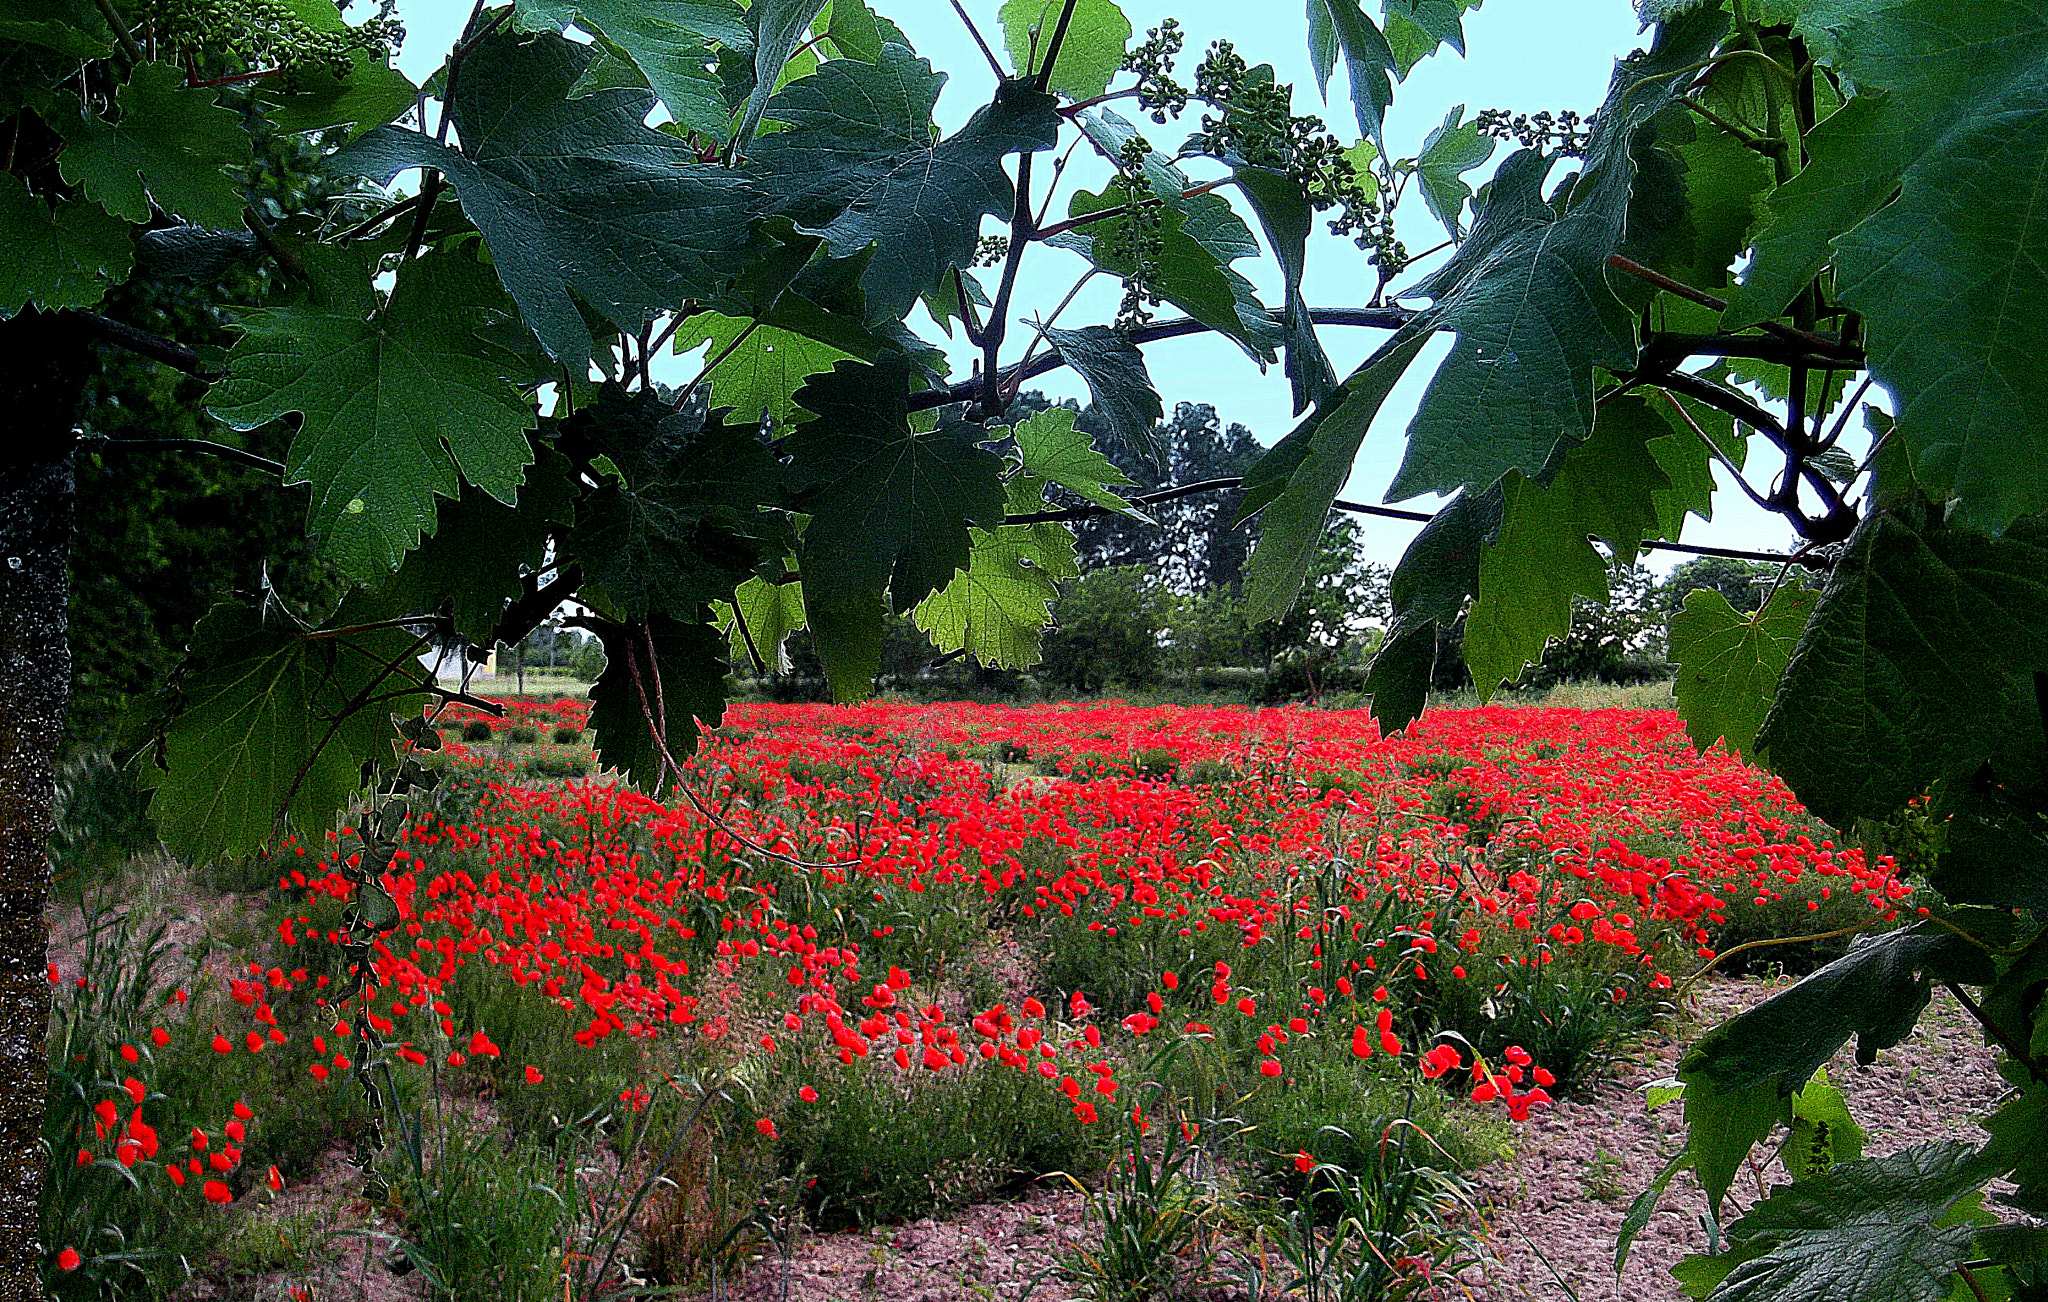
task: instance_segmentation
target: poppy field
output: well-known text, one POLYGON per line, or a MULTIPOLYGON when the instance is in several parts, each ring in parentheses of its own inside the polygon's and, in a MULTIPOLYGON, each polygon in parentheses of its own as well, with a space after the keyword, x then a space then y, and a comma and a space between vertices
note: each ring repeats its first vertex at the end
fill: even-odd
MULTIPOLYGON (((1470 1248, 1459 1219, 1457 1173, 1512 1149, 1515 1123, 1587 1077, 1650 1025, 1707 957, 1745 941, 1877 926, 1910 905, 1908 884, 1807 816, 1778 781, 1717 750, 1700 757, 1668 712, 1497 708, 1433 712, 1399 738, 1382 738, 1364 712, 1082 705, 734 705, 661 801, 612 781, 585 747, 586 701, 441 712, 440 784, 413 803, 377 880, 392 907, 363 969, 343 942, 366 906, 344 868, 371 843, 353 827, 242 868, 262 916, 240 950, 176 969, 172 947, 125 920, 51 975, 58 991, 46 1237, 57 1296, 149 1295, 238 1243, 237 1233, 337 1146, 361 1151, 381 1232, 440 1297, 600 1297, 729 1280, 797 1221, 821 1229, 939 1215, 1062 1176, 1087 1187, 1099 1244, 1048 1265, 1074 1296, 1126 1296, 1225 1261, 1214 1214, 1228 1203, 1263 1226, 1298 1273, 1332 1263, 1386 1297, 1423 1293, 1470 1248)), ((246 1268, 278 1296, 323 1296, 320 1272, 286 1254, 246 1268)))

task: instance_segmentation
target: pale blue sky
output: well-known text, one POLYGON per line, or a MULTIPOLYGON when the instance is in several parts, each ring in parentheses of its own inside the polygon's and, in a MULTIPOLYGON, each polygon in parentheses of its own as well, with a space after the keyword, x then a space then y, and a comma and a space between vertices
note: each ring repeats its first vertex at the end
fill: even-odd
MULTIPOLYGON (((1387 145, 1397 155, 1412 155, 1453 105, 1531 113, 1544 109, 1590 111, 1602 101, 1613 61, 1638 41, 1636 16, 1628 0, 1488 0, 1466 16, 1467 56, 1445 48, 1397 85, 1386 125, 1387 145)), ((1315 112, 1349 142, 1356 133, 1341 66, 1333 77, 1327 109, 1319 101, 1306 54, 1306 17, 1299 1, 1120 0, 1138 39, 1169 13, 1179 19, 1188 41, 1176 74, 1186 84, 1209 41, 1228 38, 1248 61, 1273 63, 1281 81, 1294 83, 1296 112, 1315 112)), ((1276 441, 1294 425, 1287 385, 1278 366, 1263 374, 1234 344, 1209 334, 1147 346, 1148 367, 1169 411, 1177 401, 1213 403, 1224 421, 1245 423, 1264 444, 1276 441)), ((994 77, 947 0, 871 0, 875 8, 896 20, 922 56, 951 75, 937 112, 950 130, 993 94, 994 77)), ((1388 400, 1362 450, 1345 496, 1379 502, 1401 458, 1401 434, 1447 341, 1438 340, 1388 400)), ((1308 259, 1307 296, 1314 307, 1366 303, 1374 282, 1363 253, 1318 225, 1308 259)), ((465 0, 402 0, 398 12, 410 31, 400 66, 417 81, 433 72, 471 7, 465 0)), ((1793 541, 1788 528, 1726 487, 1716 494, 1716 522, 1692 522, 1686 541, 1783 551, 1793 541)), ((1040 246, 1027 253, 1015 307, 1020 318, 1049 312, 1086 267, 1079 256, 1040 246)), ((1106 321, 1113 317, 1121 287, 1097 277, 1060 319, 1063 326, 1106 321)), ((1330 327, 1322 335, 1340 376, 1363 359, 1384 336, 1381 331, 1330 327)), ((1392 564, 1417 526, 1361 516, 1371 558, 1392 564)), ((1413 198, 1402 208, 1402 238, 1415 251, 1442 240, 1444 231, 1413 198)), ((1129 103, 1118 105, 1161 146, 1173 148, 1199 121, 1194 109, 1178 123, 1156 128, 1129 103)), ((1235 263, 1276 307, 1281 300, 1277 264, 1269 258, 1235 263)), ((1106 171, 1084 165, 1085 150, 1076 154, 1052 211, 1065 212, 1065 194, 1076 185, 1098 190, 1106 171)), ((962 0, 1000 56, 999 0, 962 0)), ((1053 372, 1032 383, 1053 396, 1086 399, 1086 390, 1070 373, 1053 372)), ((949 347, 958 375, 968 371, 969 351, 957 335, 949 347)), ((1185 164, 1197 181, 1220 174, 1220 165, 1185 164)), ((1654 552, 1646 559, 1661 572, 1680 557, 1654 552)), ((912 323, 935 342, 946 342, 920 315, 912 323)), ((679 361, 670 380, 686 379, 692 368, 679 361)), ((1433 502, 1423 499, 1401 505, 1428 510, 1433 502)))

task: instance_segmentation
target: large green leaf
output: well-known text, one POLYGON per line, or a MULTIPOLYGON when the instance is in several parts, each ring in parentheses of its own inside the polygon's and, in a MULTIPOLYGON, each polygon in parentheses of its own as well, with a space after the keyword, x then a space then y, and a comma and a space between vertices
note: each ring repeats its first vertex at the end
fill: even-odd
POLYGON ((1790 1119, 1790 1097, 1853 1036, 1858 1037, 1857 1060, 1866 1064, 1910 1034, 1929 998, 1931 978, 1988 981, 1987 960, 1953 934, 1922 923, 1857 944, 1849 953, 1762 1003, 1712 1029, 1688 1051, 1677 1073, 1687 1084, 1686 1107, 1700 1177, 1716 1210, 1751 1144, 1769 1132, 1769 1119, 1790 1119))
POLYGON ((1496 487, 1474 494, 1462 494, 1434 515, 1410 544, 1390 579, 1389 598, 1394 617, 1370 665, 1366 687, 1372 696, 1372 712, 1382 728, 1390 733, 1399 731, 1423 713, 1441 632, 1450 628, 1477 587, 1483 548, 1500 531, 1503 515, 1503 492, 1496 487))
POLYGON ((1813 812, 1841 826, 1858 817, 1883 818, 1939 778, 1975 768, 1991 752, 2004 708, 2006 677, 2048 668, 2048 518, 2024 517, 1999 539, 1936 518, 1934 511, 1907 506, 1874 514, 1861 525, 1840 559, 1788 668, 1757 741, 1775 768, 1813 812))
POLYGON ((761 0, 750 7, 749 17, 754 36, 753 81, 739 126, 733 139, 743 149, 750 144, 773 95, 783 83, 785 72, 791 70, 791 57, 806 37, 809 29, 823 7, 825 0, 761 0))
POLYGON ((982 216, 1012 217, 1015 192, 1001 161, 1009 154, 1051 148, 1057 137, 1056 101, 1020 82, 1009 82, 955 134, 935 142, 930 137, 930 111, 945 77, 904 47, 890 43, 873 65, 851 59, 830 61, 815 74, 792 83, 769 103, 768 114, 790 128, 759 140, 749 155, 754 168, 802 227, 824 237, 838 257, 876 246, 862 279, 869 321, 900 317, 949 270, 972 264, 982 216))
POLYGON ((1871 373, 1893 393, 1900 432, 1915 452, 1919 477, 1940 495, 1959 499, 1958 518, 1995 531, 2021 515, 2048 510, 2048 478, 2039 473, 2048 449, 2048 382, 2038 365, 2048 348, 2048 325, 2032 307, 2048 294, 2048 76, 2038 62, 1962 122, 1906 171, 1899 199, 1837 241, 1837 298, 1866 316, 1871 373))
MULTIPOLYGON (((1639 175, 1631 200, 1620 253, 1685 284, 1716 291, 1729 283, 1731 267, 1748 247, 1774 176, 1769 161, 1730 132, 1701 122, 1682 110, 1671 107, 1658 116, 1634 149, 1639 175)), ((1624 300, 1646 302, 1655 292, 1652 286, 1638 282, 1623 288, 1624 300)))
POLYGON ((1843 1092, 1828 1081, 1826 1068, 1819 1069, 1793 1097, 1793 1123, 1779 1159, 1795 1180, 1809 1180, 1830 1170, 1837 1164, 1861 1159, 1865 1133, 1850 1114, 1843 1092))
MULTIPOLYGON (((1170 207, 1158 214, 1149 288, 1202 323, 1231 336, 1250 351, 1256 346, 1247 341, 1245 326, 1240 316, 1238 291, 1223 262, 1186 231, 1187 215, 1170 207)), ((1099 220, 1053 237, 1048 243, 1077 251, 1105 271, 1129 281, 1139 269, 1132 248, 1135 231, 1127 214, 1099 220)), ((1100 194, 1078 189, 1069 200, 1069 217, 1126 209, 1129 193, 1114 182, 1100 194)))
POLYGON ((1565 450, 1587 438, 1593 428, 1594 367, 1626 372, 1636 361, 1633 321, 1609 285, 1606 261, 1623 239, 1636 174, 1634 134, 1671 103, 1678 72, 1701 61, 1726 27, 1726 17, 1712 9, 1695 12, 1659 29, 1654 46, 1618 62, 1578 180, 1561 217, 1541 190, 1554 159, 1525 149, 1512 155, 1498 168, 1472 233, 1447 265, 1410 291, 1433 298, 1425 323, 1457 331, 1458 341, 1432 380, 1409 430, 1409 448, 1389 492, 1390 500, 1491 484, 1511 470, 1545 476, 1565 450))
POLYGON ((1690 1278, 1714 1282, 1711 1291, 1687 1291, 1712 1302, 1937 1302, 1950 1296, 1956 1266, 1968 1258, 1981 1221, 1992 1219, 1980 1210, 1978 1189, 1987 1174, 1968 1143, 1943 1141, 1911 1147, 1881 1158, 1842 1163, 1811 1179, 1780 1187, 1728 1228, 1728 1250, 1690 1278))
POLYGON ((731 109, 725 99, 720 78, 711 67, 713 42, 744 51, 754 43, 739 0, 516 0, 515 22, 521 30, 560 32, 572 24, 593 36, 602 36, 639 71, 647 85, 678 122, 722 144, 728 136, 731 109))
POLYGON ((701 312, 687 319, 675 334, 676 351, 685 352, 709 342, 704 363, 718 362, 705 379, 714 407, 733 407, 735 422, 760 422, 764 417, 779 430, 796 412, 794 395, 809 376, 829 371, 837 361, 855 358, 855 353, 797 332, 713 312, 701 312))
POLYGON ((747 663, 758 654, 761 668, 769 674, 787 672, 789 665, 785 647, 787 637, 807 624, 801 584, 754 577, 735 589, 731 603, 714 603, 716 622, 728 631, 730 659, 736 664, 747 663))
POLYGON ((38 45, 78 59, 104 58, 113 50, 114 34, 100 11, 91 0, 0 0, 0 39, 38 45))
POLYGON ((437 167, 454 182, 467 215, 485 235, 499 276, 549 355, 580 368, 596 346, 576 300, 580 299, 623 328, 636 331, 657 312, 712 295, 738 271, 761 200, 736 171, 700 162, 687 142, 642 125, 654 102, 648 93, 620 88, 569 100, 569 90, 593 57, 590 49, 549 34, 520 40, 503 31, 481 42, 469 56, 451 113, 463 146, 460 153, 416 132, 381 126, 335 157, 336 161, 385 182, 409 167, 437 167))
POLYGON ((1477 594, 1466 628, 1465 658, 1483 700, 1501 683, 1518 680, 1525 666, 1538 661, 1548 640, 1569 632, 1575 595, 1603 602, 1608 599, 1607 560, 1588 543, 1588 534, 1604 540, 1621 564, 1632 564, 1641 540, 1659 530, 1655 495, 1671 484, 1649 447, 1652 440, 1670 435, 1671 425, 1644 399, 1631 395, 1612 400, 1601 409, 1590 438, 1566 456, 1547 489, 1516 473, 1504 483, 1505 516, 1500 533, 1481 558, 1477 594))
POLYGON ((590 720, 596 754, 602 765, 624 772, 635 784, 658 798, 670 792, 681 776, 666 761, 686 762, 698 745, 702 725, 716 726, 724 714, 725 639, 708 623, 656 614, 644 623, 624 624, 605 619, 593 620, 605 657, 605 668, 591 688, 590 720))
POLYGON ((565 427, 565 434, 579 434, 603 446, 623 437, 647 447, 624 483, 608 482, 584 494, 567 550, 582 567, 586 582, 602 589, 616 612, 635 622, 654 611, 676 616, 730 595, 769 555, 780 556, 789 544, 780 516, 763 511, 781 502, 780 469, 758 437, 755 425, 708 420, 700 409, 676 412, 656 394, 645 390, 629 397, 611 389, 565 427))
POLYGON ((94 203, 78 199, 53 206, 30 192, 23 180, 0 173, 0 318, 9 317, 31 302, 46 310, 93 306, 113 286, 125 278, 134 260, 134 243, 128 224, 94 203))
POLYGON ((239 227, 245 202, 238 186, 225 169, 250 165, 253 158, 252 140, 237 114, 215 103, 215 92, 185 88, 185 75, 167 63, 141 65, 114 96, 120 113, 113 123, 72 101, 73 117, 58 124, 67 141, 59 162, 63 177, 115 214, 137 224, 150 221, 152 201, 166 212, 212 228, 239 227))
POLYGON ((988 435, 980 428, 944 418, 931 433, 913 433, 907 418, 907 361, 897 356, 872 365, 847 361, 808 382, 796 399, 818 418, 803 422, 784 442, 798 509, 811 516, 798 545, 807 615, 834 691, 844 699, 866 694, 878 666, 885 599, 900 613, 909 611, 970 563, 969 527, 995 528, 1004 516, 1003 460, 976 445, 988 435))
MULTIPOLYGON (((1075 6, 1047 87, 1078 102, 1103 95, 1122 61, 1133 28, 1114 0, 1080 0, 1075 6)), ((1006 0, 999 12, 1006 49, 1019 76, 1036 73, 1041 67, 1066 0, 1006 0)))
POLYGON ((342 77, 325 68, 305 70, 290 78, 265 82, 259 95, 266 117, 277 130, 290 133, 314 131, 336 126, 348 125, 347 139, 352 139, 402 116, 416 105, 419 91, 404 75, 381 59, 360 51, 352 57, 350 71, 342 77))
POLYGON ((575 492, 568 461, 544 445, 526 475, 517 506, 508 506, 471 485, 464 486, 458 498, 440 502, 435 529, 376 590, 382 598, 403 611, 433 612, 448 606, 455 631, 481 647, 490 647, 506 604, 523 594, 521 575, 543 570, 550 535, 573 521, 575 492))
POLYGON ((1251 619, 1277 618, 1291 606, 1315 557, 1335 498, 1349 476, 1360 445, 1386 398, 1428 338, 1426 334, 1392 341, 1361 366, 1321 407, 1255 463, 1244 478, 1245 500, 1240 514, 1260 513, 1260 535, 1246 572, 1246 612, 1251 619))
POLYGON ((1465 53, 1465 39, 1462 24, 1463 11, 1479 6, 1480 0, 1384 0, 1384 35, 1395 58, 1394 71, 1397 79, 1404 79, 1414 66, 1442 45, 1449 45, 1461 55, 1465 53))
POLYGON ((1780 583, 1764 606, 1753 612, 1737 611, 1720 592, 1705 587, 1688 593, 1683 607, 1670 621, 1670 658, 1678 670, 1672 686, 1690 739, 1702 752, 1724 738, 1730 750, 1756 762, 1755 740, 1794 649, 1820 596, 1816 591, 1780 583))
MULTIPOLYGON (((1068 407, 1050 407, 1031 416, 1011 430, 1025 473, 1058 485, 1117 514, 1148 523, 1147 518, 1109 488, 1135 486, 1126 474, 1094 447, 1089 434, 1074 427, 1076 413, 1068 407)), ((1044 507, 1027 507, 1030 512, 1044 507)))
MULTIPOLYGON (((1040 660, 1042 632, 1051 622, 1051 604, 1058 594, 1057 580, 1079 578, 1072 531, 1056 522, 972 529, 969 565, 944 588, 930 595, 911 614, 941 652, 967 651, 985 666, 1020 669, 1040 660)), ((1014 515, 1046 510, 1043 479, 1026 474, 1014 477, 1007 486, 1008 510, 1014 515)))
POLYGON ((525 434, 536 424, 533 405, 506 380, 517 359, 484 341, 493 302, 504 303, 487 269, 462 252, 434 253, 405 267, 387 304, 379 307, 363 262, 344 251, 313 248, 304 255, 313 286, 304 301, 244 315, 241 338, 228 355, 227 373, 208 396, 208 411, 234 429, 252 429, 297 411, 305 417, 286 458, 286 482, 312 485, 310 523, 336 564, 366 580, 391 569, 434 523, 435 497, 455 497, 462 479, 511 504, 532 453, 525 434))
POLYGON ((1443 123, 1428 134, 1416 159, 1416 174, 1426 206, 1454 237, 1463 235, 1462 214, 1466 201, 1472 196, 1472 188, 1463 181, 1463 174, 1483 165, 1493 155, 1496 141, 1479 133, 1478 122, 1462 123, 1464 105, 1460 104, 1447 113, 1443 123))
POLYGON ((1383 119, 1393 97, 1391 75, 1400 66, 1396 54, 1385 35, 1360 8, 1359 0, 1308 0, 1309 52, 1318 87, 1327 103, 1328 83, 1338 55, 1342 53, 1348 73, 1354 112, 1360 132, 1377 142, 1381 139, 1383 119))
MULTIPOLYGON (((1337 385, 1334 370, 1318 339, 1303 288, 1306 269, 1307 238, 1312 229, 1314 212, 1298 185, 1285 174, 1262 167, 1242 166, 1233 169, 1232 177, 1253 208, 1274 255, 1281 264, 1285 294, 1282 311, 1281 338, 1286 351, 1285 368, 1291 387, 1295 415, 1321 403, 1337 385)), ((1352 0, 1335 0, 1348 5, 1352 0)))
POLYGON ((1152 385, 1142 352, 1126 337, 1108 327, 1096 325, 1071 330, 1055 328, 1046 331, 1047 340, 1088 385, 1095 410, 1107 437, 1124 448, 1154 454, 1154 426, 1164 417, 1163 401, 1152 385))
POLYGON ((361 788, 366 763, 389 763, 397 735, 391 716, 417 715, 425 703, 425 673, 416 657, 425 641, 398 628, 343 634, 310 634, 280 611, 230 603, 217 606, 195 628, 190 665, 178 687, 182 706, 167 730, 159 755, 163 767, 147 769, 152 818, 167 846, 194 860, 255 852, 283 826, 318 845, 350 797, 361 788))

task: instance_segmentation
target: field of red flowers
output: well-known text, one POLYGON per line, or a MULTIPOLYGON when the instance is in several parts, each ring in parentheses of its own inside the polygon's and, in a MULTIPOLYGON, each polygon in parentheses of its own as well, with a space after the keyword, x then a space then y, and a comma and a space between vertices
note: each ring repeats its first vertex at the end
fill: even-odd
MULTIPOLYGON (((1720 752, 1697 756, 1668 712, 1493 709, 1433 712, 1399 738, 1382 738, 1363 712, 1075 705, 734 706, 663 802, 610 780, 533 778, 588 766, 585 701, 508 702, 502 719, 449 708, 443 782, 415 804, 380 882, 397 909, 365 981, 339 946, 356 890, 341 869, 362 843, 346 828, 327 845, 290 844, 269 860, 268 938, 217 996, 76 993, 114 1037, 68 1064, 72 1223, 57 1225, 56 1292, 83 1297, 140 1269, 95 1248, 95 1216, 155 1225, 179 1205, 231 1204, 311 1163, 308 1145, 265 1148, 262 1090, 369 1126, 365 1082, 396 1112, 455 1096, 482 1101, 533 1170, 572 1132, 616 1150, 621 1184, 662 1175, 662 1195, 619 1214, 613 1253, 659 1283, 733 1257, 742 1223, 772 1202, 826 1225, 940 1213, 1048 1173, 1144 1162, 1159 1125, 1240 1168, 1248 1190, 1297 1200, 1381 1162, 1395 1118, 1414 1120, 1447 1170, 1488 1157, 1502 1128, 1586 1076, 1658 1014, 1674 981, 1741 940, 1840 930, 1893 917, 1908 886, 1806 816, 1779 782, 1720 752), (563 741, 510 745, 515 727, 563 741)), ((457 1281, 462 1252, 412 1225, 404 1242, 435 1279, 457 1281)), ((1386 1270, 1422 1273, 1448 1243, 1423 1232, 1386 1270)), ((597 1231, 552 1222, 534 1233, 556 1260, 595 1254, 562 1241, 597 1231)), ((426 1219, 431 1164, 415 1152, 415 1196, 392 1215, 426 1219)), ((497 1284, 446 1282, 444 1296, 516 1296, 497 1284)), ((65 993, 82 977, 51 969, 65 993)))

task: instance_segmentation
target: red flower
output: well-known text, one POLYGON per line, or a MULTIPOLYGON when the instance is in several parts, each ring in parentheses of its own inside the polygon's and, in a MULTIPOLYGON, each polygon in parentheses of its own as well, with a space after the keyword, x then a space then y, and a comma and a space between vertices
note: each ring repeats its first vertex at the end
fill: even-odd
POLYGON ((119 1055, 127 1063, 134 1064, 139 1061, 139 1051, 131 1044, 124 1043, 119 1046, 119 1055))
POLYGON ((253 1054, 261 1052, 264 1046, 264 1036, 251 1030, 245 1038, 245 1045, 249 1052, 253 1054))
POLYGON ((228 1186, 219 1180, 207 1180, 203 1187, 203 1194, 208 1201, 218 1204, 225 1204, 233 1201, 233 1196, 228 1186))
POLYGON ((799 1098, 806 1102, 816 1102, 820 1096, 812 1086, 804 1085, 798 1092, 799 1098))
POLYGON ((1269 1078, 1278 1078, 1282 1073, 1282 1065, 1277 1059, 1269 1057, 1261 1060, 1259 1067, 1260 1074, 1269 1078))
POLYGON ((221 1034, 216 1032, 211 1043, 212 1050, 219 1054, 225 1055, 233 1052, 233 1045, 221 1034))
POLYGON ((267 1181, 268 1187, 274 1191, 282 1191, 284 1182, 277 1166, 271 1165, 268 1170, 267 1181))
POLYGON ((1294 1160, 1294 1167, 1298 1172, 1307 1173, 1313 1169, 1313 1158, 1305 1151, 1299 1151, 1294 1160))
POLYGON ((66 1247, 57 1255, 56 1264, 61 1271, 68 1272, 75 1271, 80 1265, 82 1260, 79 1253, 73 1247, 66 1247))
POLYGON ((772 1119, 764 1117, 757 1120, 755 1124, 756 1129, 764 1136, 772 1140, 777 1138, 775 1126, 772 1119))
POLYGON ((238 1099, 232 1107, 231 1112, 235 1119, 246 1122, 254 1118, 253 1110, 243 1101, 238 1099))
POLYGON ((1354 1055, 1362 1059, 1370 1057, 1373 1050, 1371 1035, 1364 1026, 1355 1026, 1352 1034, 1351 1043, 1351 1050, 1354 1055))
POLYGON ((538 1085, 543 1081, 544 1075, 536 1066, 528 1065, 525 1069, 525 1081, 530 1085, 538 1085))
POLYGON ((469 1053, 473 1056, 482 1056, 495 1057, 500 1055, 499 1047, 495 1045, 483 1031, 479 1030, 472 1035, 469 1042, 469 1053))
POLYGON ((152 1029, 151 1034, 152 1043, 158 1048, 166 1047, 170 1039, 169 1031, 160 1026, 152 1029))
POLYGON ((1177 974, 1169 970, 1161 973, 1161 982, 1166 990, 1172 991, 1177 989, 1179 982, 1177 974))

